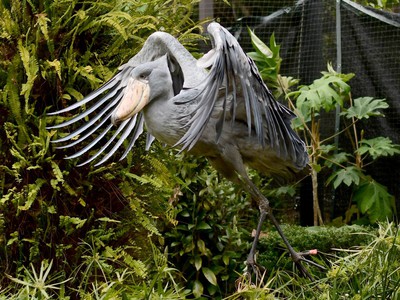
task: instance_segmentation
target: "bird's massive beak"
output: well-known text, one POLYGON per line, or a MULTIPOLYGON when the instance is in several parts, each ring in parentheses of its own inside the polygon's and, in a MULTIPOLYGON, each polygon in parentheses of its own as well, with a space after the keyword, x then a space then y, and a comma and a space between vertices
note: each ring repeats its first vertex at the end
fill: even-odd
POLYGON ((113 125, 117 125, 123 121, 131 117, 142 110, 149 101, 150 89, 148 83, 137 80, 130 78, 124 92, 122 99, 113 113, 111 117, 111 122, 113 125))

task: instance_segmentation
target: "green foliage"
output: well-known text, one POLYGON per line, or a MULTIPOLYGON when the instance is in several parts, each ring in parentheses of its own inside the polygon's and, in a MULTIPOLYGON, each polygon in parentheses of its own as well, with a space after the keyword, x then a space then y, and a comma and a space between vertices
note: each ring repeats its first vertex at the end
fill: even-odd
POLYGON ((378 137, 371 139, 361 139, 359 148, 356 151, 360 156, 365 155, 369 155, 374 160, 380 157, 391 156, 396 154, 400 154, 400 146, 392 143, 390 139, 386 137, 378 137))
POLYGON ((173 209, 168 209, 168 201, 176 187, 165 181, 166 170, 157 168, 157 161, 144 158, 145 162, 141 163, 143 149, 129 155, 128 163, 92 169, 90 165, 77 170, 73 162, 61 159, 74 149, 53 151, 50 141, 61 133, 46 130, 46 126, 63 121, 64 117, 45 117, 46 110, 62 108, 75 102, 110 78, 118 66, 124 63, 138 51, 148 36, 156 30, 166 31, 176 36, 185 46, 192 48, 201 37, 202 25, 192 21, 191 16, 196 0, 143 2, 137 1, 107 0, 90 2, 73 0, 57 1, 40 0, 26 1, 0 1, 0 155, 0 272, 9 274, 0 278, 0 287, 9 286, 3 294, 7 299, 44 298, 50 297, 62 299, 80 294, 81 298, 104 298, 124 295, 128 298, 165 297, 183 299, 187 293, 173 281, 178 272, 167 265, 167 253, 158 253, 152 245, 163 248, 156 220, 166 218, 169 223, 174 221, 173 209), (144 182, 157 188, 152 194, 143 189, 144 182), (148 175, 154 171, 161 173, 157 176, 148 175))
POLYGON ((365 118, 367 119, 371 116, 384 116, 379 109, 385 109, 390 106, 385 102, 385 99, 375 99, 371 97, 362 97, 354 100, 353 106, 349 107, 346 111, 341 113, 341 115, 345 115, 348 119, 354 118, 361 119, 365 118))
MULTIPOLYGON (((293 107, 299 118, 293 119, 293 126, 304 134, 305 141, 309 148, 312 181, 313 187, 314 225, 323 224, 322 213, 319 206, 318 193, 318 175, 324 167, 331 169, 329 178, 326 180, 326 184, 332 184, 335 189, 343 185, 353 187, 353 199, 359 208, 359 212, 367 215, 370 223, 393 218, 396 210, 393 197, 383 186, 366 174, 365 167, 380 157, 391 156, 400 153, 400 145, 393 144, 388 137, 377 137, 366 139, 364 130, 358 131, 356 124, 359 120, 367 120, 371 117, 384 117, 382 110, 389 107, 384 99, 375 99, 371 97, 362 97, 352 100, 349 82, 355 74, 338 74, 329 63, 326 71, 322 73, 322 77, 315 80, 309 85, 299 86, 297 90, 290 92, 289 88, 298 81, 292 80, 282 80, 283 77, 279 74, 281 61, 279 49, 272 34, 270 41, 270 47, 264 44, 253 32, 249 30, 250 35, 255 52, 248 53, 256 63, 264 79, 271 88, 278 89, 277 98, 283 93, 289 101, 289 105, 293 107), (320 122, 321 116, 337 109, 338 106, 343 111, 339 114, 346 120, 351 120, 352 124, 339 133, 342 136, 350 137, 350 142, 353 146, 353 153, 348 153, 340 149, 332 143, 334 136, 321 140, 320 122)), ((349 222, 352 214, 348 213, 345 222, 349 222)))
POLYGON ((363 5, 372 7, 376 9, 381 9, 391 11, 393 12, 397 11, 398 6, 400 2, 399 0, 358 0, 354 2, 356 2, 363 5))
POLYGON ((373 180, 370 176, 366 176, 358 186, 353 195, 353 201, 356 202, 362 214, 367 214, 369 219, 372 224, 380 220, 388 219, 392 219, 395 211, 395 201, 394 197, 389 194, 386 187, 373 180))
POLYGON ((343 75, 337 73, 328 65, 329 72, 323 72, 323 76, 320 78, 315 80, 311 85, 305 86, 300 86, 298 90, 288 94, 288 96, 296 98, 296 107, 299 114, 299 118, 295 120, 297 127, 303 126, 305 122, 309 122, 313 119, 318 116, 321 110, 328 112, 334 110, 337 105, 343 106, 343 93, 350 93, 350 87, 347 83, 353 76, 353 74, 343 75))
MULTIPOLYGON (((363 97, 351 100, 350 87, 347 83, 353 76, 353 74, 338 74, 328 64, 328 72, 323 72, 323 76, 308 86, 301 86, 298 91, 289 93, 288 97, 295 99, 295 109, 299 116, 295 125, 304 132, 311 149, 310 154, 310 161, 313 168, 312 176, 316 178, 323 166, 332 169, 332 173, 327 180, 326 184, 332 183, 335 189, 343 185, 353 187, 353 199, 362 214, 366 214, 370 223, 392 219, 396 210, 393 196, 380 184, 366 174, 365 167, 378 158, 388 156, 392 156, 400 153, 400 146, 392 143, 391 139, 384 137, 378 137, 370 139, 364 138, 364 131, 357 132, 356 122, 362 119, 368 119, 372 117, 383 117, 381 110, 389 107, 384 99, 374 99, 370 97, 363 97), (321 140, 319 126, 321 113, 331 111, 338 106, 342 109, 341 116, 352 121, 351 125, 346 128, 341 132, 347 132, 350 137, 350 142, 354 147, 353 154, 335 148, 334 144, 328 144, 333 137, 321 140), (347 101, 351 105, 348 107, 344 106, 347 101), (371 157, 373 161, 367 161, 371 157)), ((352 214, 348 214, 344 222, 349 222, 352 214)), ((314 185, 315 191, 318 186, 314 185)))
MULTIPOLYGON (((372 239, 371 233, 375 232, 375 229, 356 225, 338 227, 324 226, 303 227, 295 225, 282 225, 283 230, 290 243, 296 250, 301 251, 305 249, 317 249, 321 253, 327 253, 331 252, 333 248, 351 248, 356 246, 368 244, 372 239)), ((287 252, 285 246, 277 232, 275 230, 263 234, 260 241, 258 262, 262 265, 266 267, 269 272, 273 270, 284 269, 289 273, 293 268, 293 263, 291 259, 288 255, 282 255, 287 252)), ((316 259, 322 260, 325 255, 318 255, 316 259)), ((312 272, 317 272, 317 269, 312 272)))
POLYGON ((25 272, 21 279, 8 276, 12 281, 22 286, 17 295, 18 298, 23 299, 35 298, 40 299, 49 299, 53 293, 49 290, 61 290, 60 286, 70 280, 71 278, 65 280, 59 281, 64 277, 60 274, 52 278, 51 279, 49 275, 52 267, 53 261, 48 262, 42 260, 39 272, 38 274, 35 269, 31 263, 31 271, 24 267, 23 268, 25 272))
POLYGON ((269 88, 273 91, 275 97, 278 98, 285 94, 291 87, 298 83, 298 80, 291 77, 285 76, 280 75, 280 68, 282 60, 280 56, 280 46, 276 44, 274 33, 270 36, 269 47, 256 36, 253 31, 249 30, 250 38, 255 52, 251 52, 247 53, 256 63, 262 78, 266 83, 269 88))
MULTIPOLYGON (((362 97, 352 100, 349 82, 355 74, 338 74, 329 63, 326 71, 322 73, 322 77, 314 80, 312 84, 299 86, 297 90, 290 92, 289 87, 297 82, 292 79, 290 85, 284 84, 289 80, 280 80, 284 78, 279 74, 281 61, 279 49, 272 34, 270 41, 270 47, 264 44, 253 32, 249 31, 255 52, 248 53, 257 64, 264 80, 273 88, 280 87, 276 97, 284 93, 298 116, 293 122, 293 126, 304 133, 305 141, 309 148, 312 181, 313 187, 314 225, 323 224, 322 213, 319 206, 318 193, 318 175, 324 167, 331 169, 329 178, 325 181, 327 185, 332 183, 335 189, 343 185, 353 188, 353 199, 357 204, 360 212, 367 215, 370 223, 393 217, 396 210, 393 198, 383 186, 365 174, 365 167, 380 157, 391 156, 400 153, 400 146, 395 144, 387 137, 378 137, 366 139, 364 130, 358 131, 356 125, 357 121, 374 117, 384 117, 382 110, 388 108, 388 104, 382 99, 374 99, 370 97, 362 97), (353 146, 353 153, 348 153, 338 148, 332 142, 334 136, 321 140, 320 124, 321 116, 338 108, 342 108, 341 116, 347 120, 351 120, 352 124, 339 133, 343 136, 350 137, 350 142, 353 146)), ((348 213, 345 222, 349 222, 352 214, 348 213)))
POLYGON ((170 248, 171 261, 175 265, 179 265, 195 298, 208 297, 219 299, 233 290, 237 274, 242 271, 250 243, 249 225, 245 214, 256 216, 259 212, 252 210, 247 199, 233 187, 231 183, 220 179, 217 173, 208 166, 199 169, 187 168, 180 159, 179 161, 182 179, 186 183, 181 188, 182 196, 175 199, 173 203, 176 214, 177 225, 169 228, 165 231, 166 241, 170 248))
MULTIPOLYGON (((379 224, 378 233, 368 245, 361 247, 352 253, 344 256, 332 263, 332 268, 327 274, 327 283, 334 281, 336 286, 333 286, 334 290, 330 293, 338 292, 341 289, 346 289, 350 297, 357 297, 361 299, 371 298, 392 299, 398 298, 400 291, 400 279, 399 274, 400 267, 399 260, 400 256, 399 231, 399 227, 392 223, 379 224)), ((337 296, 345 294, 342 290, 337 296)))
MULTIPOLYGON (((392 223, 380 223, 378 229, 370 230, 361 227, 347 226, 337 230, 330 228, 315 228, 320 234, 307 232, 307 235, 297 236, 290 236, 289 241, 293 238, 299 242, 299 247, 314 245, 316 236, 321 241, 327 241, 325 247, 337 247, 330 250, 331 254, 327 257, 329 261, 317 260, 328 269, 323 273, 313 268, 308 269, 316 280, 312 282, 293 274, 290 270, 279 270, 266 274, 264 282, 256 285, 243 281, 237 292, 226 299, 286 299, 290 300, 311 299, 397 299, 400 294, 400 248, 399 227, 392 223), (338 248, 342 241, 348 248, 338 248), (328 238, 324 235, 328 233, 328 238)), ((270 244, 270 237, 268 240, 263 241, 264 246, 270 244)), ((271 237, 273 242, 276 237, 271 237)), ((324 243, 319 245, 323 247, 324 243)))

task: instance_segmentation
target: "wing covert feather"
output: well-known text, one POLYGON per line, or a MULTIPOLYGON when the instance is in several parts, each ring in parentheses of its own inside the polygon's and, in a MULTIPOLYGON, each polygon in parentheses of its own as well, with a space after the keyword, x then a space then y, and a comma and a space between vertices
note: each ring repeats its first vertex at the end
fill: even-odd
POLYGON ((263 81, 255 64, 251 58, 246 55, 236 39, 222 26, 214 22, 207 27, 212 39, 213 48, 198 61, 199 66, 211 66, 208 76, 197 98, 199 104, 190 121, 189 129, 177 144, 182 146, 181 150, 191 149, 199 139, 204 131, 218 101, 222 101, 222 113, 216 125, 217 140, 223 129, 228 107, 230 107, 230 116, 234 125, 235 119, 239 118, 247 124, 249 135, 255 135, 260 145, 274 149, 280 157, 293 160, 294 164, 305 165, 307 160, 304 144, 290 126, 291 120, 296 116, 288 108, 276 101, 263 81), (245 112, 245 116, 238 116, 236 108, 243 105, 245 112), (227 105, 228 97, 230 97, 231 104, 227 105), (220 91, 224 91, 222 96, 220 91))

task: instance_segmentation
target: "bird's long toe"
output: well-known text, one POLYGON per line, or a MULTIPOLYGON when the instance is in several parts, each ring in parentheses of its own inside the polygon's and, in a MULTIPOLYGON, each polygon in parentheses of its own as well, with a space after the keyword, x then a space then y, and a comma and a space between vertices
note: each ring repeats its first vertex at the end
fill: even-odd
POLYGON ((297 252, 291 253, 292 260, 293 260, 301 274, 305 277, 309 278, 311 281, 315 281, 309 272, 302 263, 306 263, 316 267, 322 270, 325 270, 326 268, 319 264, 314 262, 314 261, 307 259, 304 257, 307 256, 316 255, 318 253, 316 249, 312 249, 314 250, 310 250, 302 252, 297 252))
POLYGON ((246 269, 245 274, 248 278, 249 282, 252 282, 253 277, 254 279, 256 284, 262 281, 262 278, 265 276, 266 270, 264 267, 257 263, 255 261, 254 257, 250 257, 250 254, 248 258, 246 261, 246 269))

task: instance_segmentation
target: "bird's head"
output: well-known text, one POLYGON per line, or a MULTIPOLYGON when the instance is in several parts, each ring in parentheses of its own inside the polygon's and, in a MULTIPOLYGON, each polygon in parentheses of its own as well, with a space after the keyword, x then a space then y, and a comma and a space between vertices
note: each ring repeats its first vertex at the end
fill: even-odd
POLYGON ((134 68, 126 79, 126 86, 124 89, 122 99, 111 116, 111 120, 112 124, 117 125, 125 120, 130 118, 141 111, 149 102, 161 99, 167 100, 173 97, 175 93, 175 83, 172 78, 173 74, 176 69, 175 65, 167 55, 164 55, 156 60, 142 64, 134 68))

